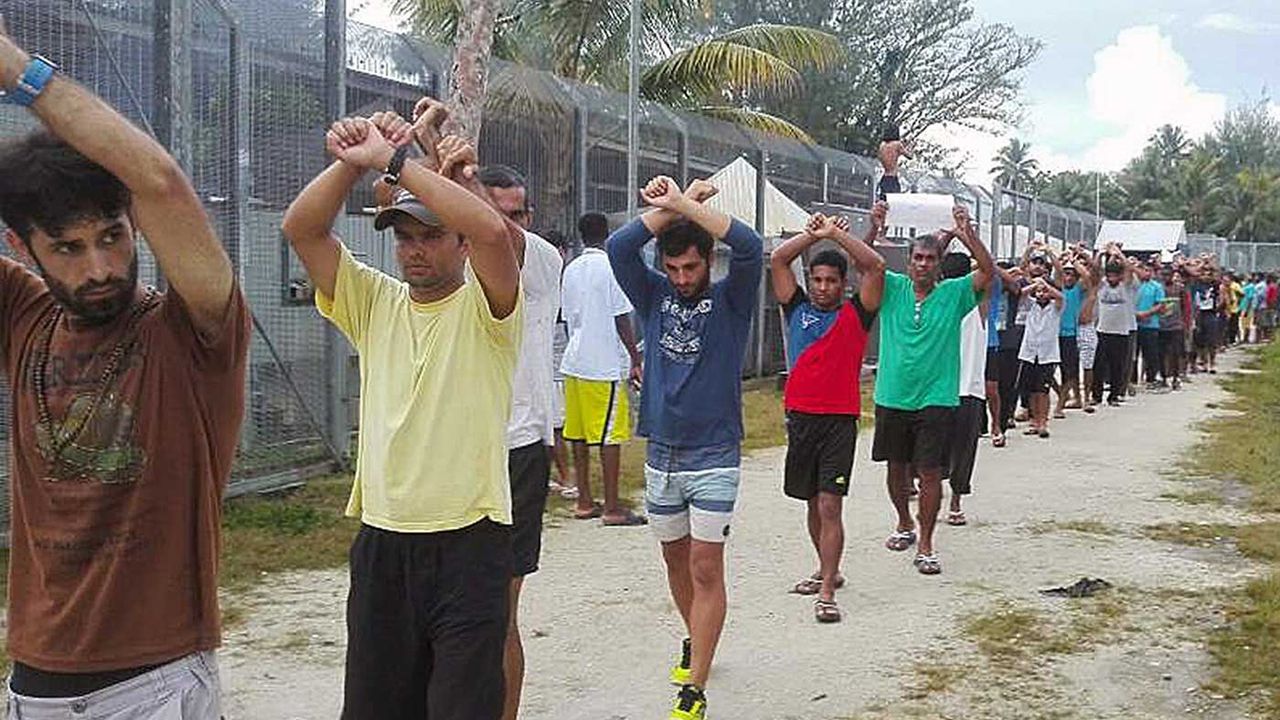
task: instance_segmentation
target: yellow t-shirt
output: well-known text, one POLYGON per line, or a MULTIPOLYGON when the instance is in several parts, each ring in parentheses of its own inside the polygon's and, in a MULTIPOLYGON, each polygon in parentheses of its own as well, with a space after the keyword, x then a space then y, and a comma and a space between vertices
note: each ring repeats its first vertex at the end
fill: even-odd
POLYGON ((505 435, 521 328, 522 299, 513 313, 503 320, 494 319, 480 284, 472 278, 447 298, 427 304, 414 302, 405 283, 357 261, 343 247, 333 299, 316 294, 317 309, 347 336, 360 355, 359 453, 353 489, 346 513, 371 526, 398 532, 440 532, 463 528, 485 517, 502 524, 512 523, 505 435))

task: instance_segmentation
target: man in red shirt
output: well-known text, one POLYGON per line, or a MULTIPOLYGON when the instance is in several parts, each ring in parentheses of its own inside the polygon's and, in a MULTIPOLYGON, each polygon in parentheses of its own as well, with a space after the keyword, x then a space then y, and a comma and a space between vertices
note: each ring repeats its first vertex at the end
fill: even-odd
POLYGON ((842 620, 834 592, 844 582, 838 571, 844 542, 842 507, 851 480, 860 408, 860 373, 868 332, 875 315, 865 307, 875 307, 882 291, 884 259, 870 246, 884 225, 887 205, 876 203, 865 243, 851 237, 847 219, 814 215, 806 230, 773 251, 770 261, 774 292, 786 315, 789 376, 785 392, 788 440, 784 493, 808 504, 808 530, 819 560, 820 571, 797 582, 792 592, 816 596, 815 615, 818 622, 830 623, 842 620), (809 263, 808 294, 798 285, 790 263, 820 239, 837 242, 864 278, 851 301, 844 298, 849 262, 839 251, 828 249, 817 253, 809 263))

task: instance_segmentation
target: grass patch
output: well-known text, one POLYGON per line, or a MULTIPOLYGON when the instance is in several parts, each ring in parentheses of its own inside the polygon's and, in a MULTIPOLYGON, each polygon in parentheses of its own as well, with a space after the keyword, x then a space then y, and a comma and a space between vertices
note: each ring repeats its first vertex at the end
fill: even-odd
POLYGON ((1120 531, 1098 520, 1082 520, 1060 521, 1044 521, 1030 526, 1030 532, 1035 535, 1041 535, 1065 531, 1104 536, 1112 536, 1120 534, 1120 531))
POLYGON ((1211 547, 1227 539, 1232 538, 1237 530, 1236 526, 1214 523, 1162 523, 1145 527, 1142 532, 1145 537, 1156 541, 1196 547, 1211 547))
POLYGON ((959 682, 971 675, 971 670, 960 665, 934 662, 926 662, 921 664, 917 664, 914 669, 915 682, 906 694, 907 699, 917 700, 949 691, 959 682))
POLYGON ((1213 505, 1220 506, 1225 504, 1225 500, 1220 493, 1213 490, 1205 489, 1199 489, 1179 492, 1174 492, 1164 493, 1159 496, 1163 499, 1171 500, 1190 505, 1213 505))
POLYGON ((340 567, 346 563, 348 550, 359 525, 358 520, 342 517, 351 487, 350 476, 335 476, 312 481, 300 489, 282 497, 246 497, 228 501, 224 511, 220 584, 227 589, 240 590, 254 583, 267 573, 290 570, 340 567))
POLYGON ((1048 639, 1045 630, 1048 620, 1043 615, 1031 609, 1014 607, 1005 605, 989 612, 976 615, 965 621, 965 632, 977 645, 979 650, 993 663, 999 665, 1013 665, 1038 652, 1038 648, 1048 639))
POLYGON ((965 621, 964 630, 993 666, 1002 669, 1026 669, 1038 659, 1081 652, 1103 641, 1123 628, 1128 606, 1123 594, 1115 589, 1090 598, 1066 601, 1065 610, 1051 616, 1035 609, 1004 604, 991 611, 971 616, 965 621))
MULTIPOLYGON (((1272 343, 1249 357, 1246 366, 1259 372, 1229 375, 1220 382, 1233 396, 1223 407, 1233 412, 1204 422, 1204 437, 1182 463, 1187 474, 1235 481, 1249 489, 1249 504, 1260 513, 1280 513, 1280 411, 1280 343, 1272 343)), ((1208 644, 1219 670, 1210 687, 1231 697, 1250 698, 1265 718, 1280 718, 1280 522, 1271 521, 1233 529, 1238 548, 1244 555, 1272 563, 1268 577, 1251 582, 1228 602, 1229 626, 1212 634, 1208 644)))

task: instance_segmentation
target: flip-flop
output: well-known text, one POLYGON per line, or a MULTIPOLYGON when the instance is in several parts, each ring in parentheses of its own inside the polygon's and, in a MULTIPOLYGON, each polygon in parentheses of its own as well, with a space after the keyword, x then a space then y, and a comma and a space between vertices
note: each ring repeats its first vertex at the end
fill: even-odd
POLYGON ((1039 432, 1039 437, 1042 439, 1048 439, 1050 436, 1050 431, 1047 429, 1041 429, 1039 432))
POLYGON ((814 604, 815 614, 815 618, 819 623, 826 624, 838 623, 842 621, 842 615, 838 605, 834 600, 827 600, 817 599, 814 604))
POLYGON ((1066 419, 1066 413, 1061 411, 1056 411, 1053 415, 1053 419, 1066 419))
POLYGON ((599 503, 594 503, 591 509, 585 512, 579 509, 575 509, 573 513, 574 518, 580 520, 589 520, 598 518, 603 515, 603 506, 599 503))
POLYGON ((1007 442, 1006 438, 1004 434, 1000 434, 992 437, 992 446, 996 448, 1002 448, 1006 447, 1007 442))
MULTIPOLYGON (((795 584, 789 592, 793 594, 808 596, 820 594, 822 584, 822 580, 820 576, 816 574, 800 580, 795 584)), ((838 575, 835 582, 835 589, 839 590, 844 587, 846 581, 843 575, 838 575)))
POLYGON ((947 519, 947 524, 951 526, 967 526, 967 519, 964 513, 960 511, 949 511, 947 519))
POLYGON ((918 554, 913 561, 913 564, 922 575, 939 575, 942 571, 940 560, 936 554, 926 555, 922 554, 918 554))
POLYGON ((1094 414, 1096 411, 1096 406, 1091 404, 1084 407, 1083 410, 1086 414, 1094 414))
POLYGON ((645 516, 637 514, 627 509, 621 519, 610 519, 606 518, 601 521, 603 525, 609 527, 626 527, 643 526, 648 524, 648 520, 645 516))
POLYGON ((891 534, 885 541, 885 547, 890 550, 896 552, 901 552, 907 550, 917 542, 917 535, 915 530, 903 531, 898 530, 891 534))

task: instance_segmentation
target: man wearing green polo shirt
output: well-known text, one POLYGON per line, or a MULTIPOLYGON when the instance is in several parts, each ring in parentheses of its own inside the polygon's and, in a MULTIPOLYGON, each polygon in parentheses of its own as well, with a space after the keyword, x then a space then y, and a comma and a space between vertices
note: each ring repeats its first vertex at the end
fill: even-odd
POLYGON ((872 456, 876 462, 888 462, 887 488, 898 516, 897 528, 886 541, 886 548, 901 552, 920 542, 914 565, 921 574, 937 575, 942 569, 933 545, 933 534, 941 503, 941 474, 948 461, 950 427, 959 401, 960 331, 963 318, 976 306, 994 271, 994 261, 971 225, 967 209, 958 205, 954 210, 955 229, 915 238, 911 243, 907 275, 886 271, 882 298, 877 305, 880 312, 880 359, 875 393, 876 419, 872 456), (977 269, 968 275, 939 282, 939 262, 950 240, 959 239, 977 263, 977 269), (912 470, 921 478, 919 502, 919 536, 909 510, 912 470))

